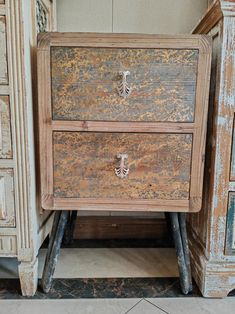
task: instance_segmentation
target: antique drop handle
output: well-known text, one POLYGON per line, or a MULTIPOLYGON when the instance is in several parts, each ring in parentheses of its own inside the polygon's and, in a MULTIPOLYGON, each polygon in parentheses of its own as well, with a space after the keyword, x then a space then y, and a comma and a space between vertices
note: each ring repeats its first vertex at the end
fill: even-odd
POLYGON ((122 98, 127 98, 131 93, 132 92, 132 88, 129 86, 128 85, 127 80, 127 76, 131 74, 130 73, 129 71, 119 71, 119 75, 121 76, 121 80, 119 84, 117 89, 119 96, 124 97, 122 98))
POLYGON ((116 176, 122 179, 126 177, 127 177, 128 173, 129 173, 129 169, 128 166, 125 166, 125 160, 129 159, 128 158, 128 154, 123 154, 121 153, 117 155, 117 158, 120 159, 120 163, 119 167, 115 168, 115 172, 116 176))

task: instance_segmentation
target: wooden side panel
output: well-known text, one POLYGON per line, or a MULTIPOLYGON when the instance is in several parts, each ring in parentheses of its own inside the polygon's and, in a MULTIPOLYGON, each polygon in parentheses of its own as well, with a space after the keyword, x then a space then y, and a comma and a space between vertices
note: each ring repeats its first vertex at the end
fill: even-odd
POLYGON ((114 133, 103 133, 61 132, 54 132, 53 140, 54 171, 54 196, 57 198, 93 198, 144 199, 187 200, 189 196, 191 162, 192 134, 136 134, 114 133), (129 173, 127 177, 123 179, 118 178, 115 174, 115 167, 118 167, 120 162, 116 156, 120 153, 124 153, 128 154, 128 161, 129 173))
POLYGON ((202 209, 200 212, 190 215, 190 224, 191 230, 197 238, 201 245, 205 248, 206 246, 208 227, 208 217, 210 209, 210 195, 211 188, 212 155, 215 148, 214 148, 213 125, 216 112, 217 97, 216 92, 218 88, 218 82, 217 80, 219 67, 220 49, 220 39, 219 26, 217 26, 208 34, 212 36, 212 57, 211 78, 210 83, 209 106, 208 116, 207 131, 206 156, 205 164, 204 183, 202 205, 202 209))
POLYGON ((194 122, 195 97, 198 55, 198 49, 151 49, 95 48, 71 47, 52 47, 51 50, 53 119, 64 120, 94 120, 117 121, 155 121, 194 122), (127 71, 131 72, 127 77, 127 85, 133 90, 127 98, 119 97, 117 89, 121 80, 120 71, 127 71))
POLYGON ((13 183, 13 170, 11 169, 0 169, 0 227, 14 227, 15 225, 15 208, 14 204, 13 183))
POLYGON ((0 16, 0 85, 3 84, 8 84, 8 75, 7 64, 6 45, 6 20, 5 16, 0 16))
POLYGON ((11 134, 10 115, 9 96, 0 96, 0 158, 12 158, 12 147, 11 134))

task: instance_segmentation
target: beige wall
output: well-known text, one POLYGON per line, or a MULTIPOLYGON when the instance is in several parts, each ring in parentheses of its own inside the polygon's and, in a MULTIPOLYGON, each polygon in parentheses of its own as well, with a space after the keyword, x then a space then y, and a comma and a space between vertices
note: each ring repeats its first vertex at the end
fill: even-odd
POLYGON ((58 31, 74 31, 97 32, 128 32, 151 33, 189 33, 196 23, 202 16, 206 9, 208 4, 208 0, 57 0, 58 31))

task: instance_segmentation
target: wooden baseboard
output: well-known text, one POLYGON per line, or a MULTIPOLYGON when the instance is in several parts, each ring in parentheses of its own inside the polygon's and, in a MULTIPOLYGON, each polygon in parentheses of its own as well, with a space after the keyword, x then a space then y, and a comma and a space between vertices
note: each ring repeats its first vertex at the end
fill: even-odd
POLYGON ((161 218, 147 218, 125 217, 103 217, 92 216, 88 217, 77 217, 74 233, 74 238, 77 239, 134 239, 132 238, 141 239, 164 239, 168 237, 168 230, 166 220, 161 218))

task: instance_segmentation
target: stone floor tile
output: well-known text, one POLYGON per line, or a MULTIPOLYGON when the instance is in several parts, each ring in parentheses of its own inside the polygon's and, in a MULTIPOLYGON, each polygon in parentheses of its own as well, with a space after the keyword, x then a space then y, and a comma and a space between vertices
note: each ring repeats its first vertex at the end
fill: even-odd
POLYGON ((198 297, 196 298, 192 298, 162 298, 146 299, 150 302, 163 309, 170 314, 235 314, 235 297, 228 297, 224 299, 210 299, 198 297))
POLYGON ((164 311, 159 307, 143 299, 127 312, 126 314, 168 314, 164 311))
MULTIPOLYGON (((175 250, 171 248, 71 248, 61 250, 54 276, 54 278, 99 278, 142 277, 178 277, 178 269, 175 250)), ((16 259, 4 258, 0 258, 0 278, 17 278, 18 274, 17 267, 18 263, 16 259)), ((45 258, 46 250, 40 250, 39 259, 39 278, 41 275, 45 258)))
MULTIPOLYGON (((91 300, 87 299, 80 300, 23 300, 19 301, 14 300, 8 301, 9 300, 0 301, 0 314, 124 314, 130 310, 134 305, 140 301, 139 299, 93 299, 91 300)), ((150 312, 147 314, 155 313, 159 313, 157 312, 150 312)))

